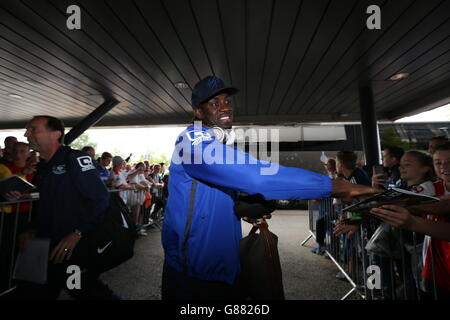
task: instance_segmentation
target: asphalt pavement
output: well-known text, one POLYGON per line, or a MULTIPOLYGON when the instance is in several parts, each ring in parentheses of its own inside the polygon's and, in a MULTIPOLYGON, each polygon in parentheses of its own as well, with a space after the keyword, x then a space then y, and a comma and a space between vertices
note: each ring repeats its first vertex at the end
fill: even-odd
MULTIPOLYGON (((310 239, 303 247, 301 243, 308 235, 308 216, 306 211, 292 210, 278 210, 273 213, 272 219, 268 220, 270 230, 279 237, 279 252, 283 275, 285 294, 286 300, 339 300, 352 288, 349 283, 335 278, 338 271, 337 267, 327 258, 313 254, 310 250, 315 247, 314 239, 310 239)), ((160 300, 161 278, 163 262, 163 251, 161 243, 161 232, 157 227, 152 227, 147 231, 149 235, 139 238, 136 242, 134 257, 125 263, 102 275, 102 279, 117 293, 125 299, 140 300, 160 300)), ((251 228, 250 224, 243 222, 243 235, 247 235, 251 228)), ((352 293, 348 299, 359 299, 356 293, 352 293)), ((63 293, 60 299, 64 299, 68 296, 63 293)))

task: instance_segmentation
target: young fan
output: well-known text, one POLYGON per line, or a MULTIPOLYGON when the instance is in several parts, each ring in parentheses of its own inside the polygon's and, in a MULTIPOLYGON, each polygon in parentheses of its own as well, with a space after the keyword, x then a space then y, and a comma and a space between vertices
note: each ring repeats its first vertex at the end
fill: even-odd
MULTIPOLYGON (((423 249, 424 263, 424 268, 423 275, 427 280, 436 282, 441 297, 450 298, 450 242, 444 240, 426 236, 423 249)), ((434 167, 437 175, 441 180, 434 183, 435 192, 436 196, 445 197, 450 196, 450 143, 446 143, 437 148, 433 155, 434 167)), ((450 220, 447 216, 428 215, 427 218, 438 223, 444 223, 449 225, 450 220)))
POLYGON ((427 154, 417 151, 408 151, 401 158, 399 170, 401 179, 397 182, 396 187, 409 190, 413 192, 428 195, 434 195, 435 193, 433 182, 435 178, 432 158, 427 154))

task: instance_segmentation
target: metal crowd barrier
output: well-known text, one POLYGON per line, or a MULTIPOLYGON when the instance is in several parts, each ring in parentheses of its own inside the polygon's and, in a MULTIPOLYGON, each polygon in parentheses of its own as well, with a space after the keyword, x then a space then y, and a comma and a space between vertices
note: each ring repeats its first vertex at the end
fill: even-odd
POLYGON ((149 192, 148 190, 136 189, 109 189, 109 193, 110 192, 118 193, 129 209, 136 224, 139 224, 137 216, 143 218, 143 225, 146 227, 153 225, 161 230, 162 226, 163 214, 163 206, 159 210, 155 210, 156 208, 157 201, 162 201, 162 199, 159 199, 152 194, 151 199, 148 198, 149 192))
POLYGON ((38 194, 32 194, 30 198, 21 200, 4 202, 0 202, 0 297, 15 289, 13 281, 13 276, 15 261, 17 254, 17 236, 24 227, 25 224, 31 222, 31 214, 34 201, 38 199, 38 194))
MULTIPOLYGON (((10 292, 15 289, 13 277, 15 262, 18 253, 17 246, 17 239, 18 235, 31 220, 32 214, 33 202, 39 199, 39 193, 33 193, 29 199, 5 202, 0 202, 0 297, 10 292)), ((155 211, 155 203, 158 199, 152 199, 149 201, 146 190, 142 190, 132 189, 128 190, 120 189, 110 189, 109 192, 117 192, 125 202, 133 215, 141 215, 144 219, 144 224, 142 227, 156 226, 160 230, 162 223, 164 206, 155 211), (151 223, 146 223, 149 217, 152 217, 151 223)))
POLYGON ((439 299, 438 289, 435 281, 434 256, 431 257, 431 262, 433 277, 433 281, 424 280, 421 273, 420 263, 422 259, 422 249, 423 235, 418 234, 402 229, 390 227, 392 255, 379 255, 367 250, 366 246, 377 226, 381 223, 376 220, 363 222, 353 236, 343 235, 337 236, 332 233, 336 223, 340 219, 342 206, 336 207, 333 203, 333 197, 321 200, 308 202, 309 218, 309 236, 301 243, 302 247, 311 238, 316 239, 318 229, 323 228, 325 254, 329 257, 352 287, 350 291, 343 296, 341 300, 348 298, 354 291, 366 300, 408 300, 439 299), (376 277, 379 270, 379 286, 376 285, 376 277))

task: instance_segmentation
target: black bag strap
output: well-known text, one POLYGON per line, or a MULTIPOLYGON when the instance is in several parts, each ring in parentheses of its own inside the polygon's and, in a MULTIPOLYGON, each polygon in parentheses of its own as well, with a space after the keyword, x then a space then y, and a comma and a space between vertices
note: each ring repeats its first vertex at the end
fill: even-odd
POLYGON ((183 263, 185 271, 186 273, 187 271, 188 264, 187 257, 187 240, 188 240, 191 227, 193 210, 194 207, 195 197, 198 181, 194 179, 193 179, 191 188, 188 213, 186 224, 182 249, 183 259, 183 263))

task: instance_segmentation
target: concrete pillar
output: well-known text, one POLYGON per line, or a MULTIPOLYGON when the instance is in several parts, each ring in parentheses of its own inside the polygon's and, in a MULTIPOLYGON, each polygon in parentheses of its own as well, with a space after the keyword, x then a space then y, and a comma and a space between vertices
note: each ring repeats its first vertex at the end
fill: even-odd
POLYGON ((372 89, 370 86, 361 86, 359 89, 360 113, 362 134, 363 146, 366 159, 366 164, 371 168, 373 165, 381 163, 381 150, 378 126, 377 121, 376 113, 374 105, 372 89))

